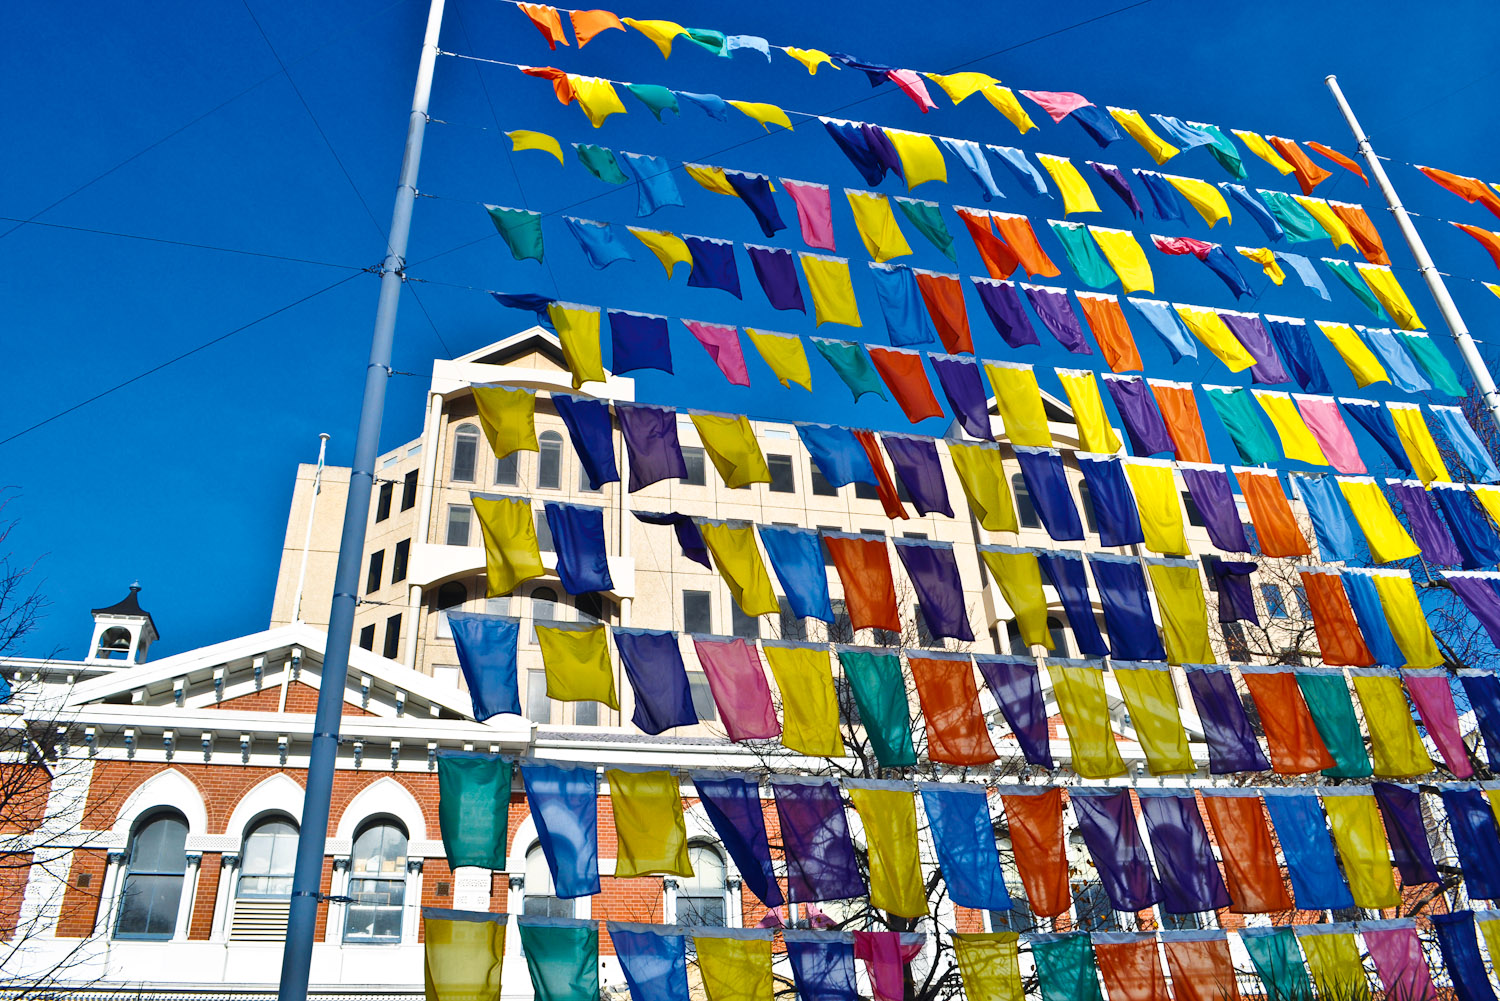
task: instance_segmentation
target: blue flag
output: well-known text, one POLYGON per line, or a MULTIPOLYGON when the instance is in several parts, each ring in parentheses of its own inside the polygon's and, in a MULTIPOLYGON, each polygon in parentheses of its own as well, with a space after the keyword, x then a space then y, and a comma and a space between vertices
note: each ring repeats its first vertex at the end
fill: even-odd
POLYGON ((919 787, 933 838, 941 871, 954 904, 984 910, 1008 910, 1013 906, 1005 885, 989 810, 987 789, 981 785, 964 785, 949 783, 922 783, 919 787))
POLYGON ((837 488, 856 482, 876 485, 877 479, 868 454, 849 428, 820 424, 797 424, 799 436, 819 471, 831 486, 837 488))
POLYGON ((760 537, 794 614, 800 618, 815 618, 830 624, 834 622, 821 543, 816 530, 760 525, 759 530, 760 537))
POLYGON ((654 735, 675 727, 693 725, 699 721, 692 702, 691 691, 676 633, 617 627, 613 631, 620 659, 635 695, 632 723, 645 733, 654 735))
POLYGON ((564 589, 571 594, 613 590, 607 559, 602 508, 553 502, 546 502, 545 515, 557 555, 557 572, 564 589))
POLYGON ((598 785, 596 769, 592 764, 573 768, 536 763, 521 765, 524 788, 538 836, 559 898, 590 896, 600 892, 597 844, 597 817, 598 785))
POLYGON ((1264 802, 1287 862, 1295 903, 1298 908, 1315 910, 1349 908, 1354 906, 1352 895, 1339 867, 1334 848, 1317 794, 1311 790, 1267 789, 1264 793, 1264 802))
POLYGON ((613 448, 612 425, 608 404, 604 400, 554 392, 551 398, 568 430, 582 468, 589 480, 591 489, 598 490, 606 483, 620 481, 613 448))
POLYGON ((610 921, 605 923, 628 985, 632 1001, 681 1001, 689 996, 686 968, 686 936, 680 930, 654 925, 610 921))
POLYGON ((502 713, 521 715, 517 675, 517 649, 519 625, 517 620, 500 616, 449 611, 445 613, 450 627, 461 669, 472 699, 474 719, 481 721, 502 713))

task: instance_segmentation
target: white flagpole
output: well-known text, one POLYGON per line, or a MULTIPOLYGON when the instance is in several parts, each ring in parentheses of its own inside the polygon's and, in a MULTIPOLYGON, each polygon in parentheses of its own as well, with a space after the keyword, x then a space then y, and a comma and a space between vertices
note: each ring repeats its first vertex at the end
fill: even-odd
POLYGON ((307 571, 317 500, 321 490, 321 482, 325 465, 326 445, 331 436, 327 433, 320 433, 320 447, 307 518, 299 577, 295 591, 292 622, 301 622, 300 613, 307 571))

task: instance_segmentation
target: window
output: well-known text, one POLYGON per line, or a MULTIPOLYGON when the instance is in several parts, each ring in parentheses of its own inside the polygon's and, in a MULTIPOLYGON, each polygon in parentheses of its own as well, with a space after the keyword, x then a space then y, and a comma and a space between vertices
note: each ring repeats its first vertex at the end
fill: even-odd
POLYGON ((1293 596, 1296 602, 1298 614, 1305 619, 1311 617, 1311 610, 1307 598, 1305 587, 1298 585, 1293 585, 1292 590, 1293 596))
POLYGON ((295 860, 298 831, 297 825, 287 817, 280 816, 261 820, 251 829, 242 846, 240 872, 236 893, 240 899, 286 899, 290 897, 295 860))
POLYGON ((787 455, 779 455, 773 454, 766 457, 767 466, 771 477, 768 489, 772 492, 795 493, 795 487, 792 457, 787 455))
POLYGON ((468 546, 470 539, 470 529, 473 510, 472 505, 449 505, 447 529, 445 544, 451 546, 468 546))
MULTIPOLYGON (((824 567, 834 566, 834 562, 829 548, 824 541, 822 545, 824 567)), ((817 530, 820 534, 820 543, 822 533, 837 532, 841 530, 836 526, 832 526, 818 525, 817 530)))
POLYGON ((991 931, 998 932, 1009 931, 1021 933, 1030 932, 1038 930, 1037 922, 1021 887, 1012 885, 1008 889, 1013 908, 1006 911, 989 911, 991 931))
POLYGON ((817 496, 837 496, 839 490, 830 483, 815 463, 810 463, 810 473, 811 493, 817 496))
POLYGON ((706 485, 705 464, 705 452, 701 447, 683 446, 681 450, 687 474, 678 481, 684 485, 701 486, 706 485))
POLYGON ((854 629, 844 599, 832 599, 831 604, 835 621, 828 628, 828 642, 848 644, 854 641, 854 629))
POLYGON ((450 479, 459 482, 474 482, 477 464, 479 430, 476 425, 467 423, 458 426, 455 435, 450 479))
POLYGON ((535 523, 539 549, 542 552, 555 552, 555 547, 549 521, 546 516, 544 510, 535 511, 535 523))
POLYGON ((1018 656, 1032 656, 1031 649, 1024 641, 1017 620, 1013 619, 1006 622, 1007 638, 1011 654, 1018 656))
POLYGON ((527 671, 527 688, 526 717, 534 723, 546 724, 551 723, 552 701, 547 694, 545 671, 540 669, 532 669, 527 671))
POLYGON ((1018 473, 1012 476, 1012 487, 1018 514, 1020 526, 1024 528, 1041 528, 1041 522, 1023 475, 1018 473))
POLYGON ((927 540, 929 537, 927 533, 917 532, 902 532, 902 538, 911 539, 927 540))
POLYGON ((701 844, 689 844, 688 855, 694 875, 687 877, 679 877, 676 895, 676 924, 684 926, 722 927, 726 925, 727 907, 726 881, 727 871, 723 856, 714 848, 701 844))
POLYGON ((1119 918, 1111 905, 1103 884, 1099 882, 1076 882, 1072 884, 1075 915, 1074 927, 1078 930, 1091 932, 1120 930, 1119 918))
POLYGON ((1086 481, 1080 480, 1077 485, 1081 510, 1082 510, 1086 529, 1089 533, 1097 534, 1098 530, 1096 514, 1094 507, 1090 490, 1086 481))
POLYGON ((599 594, 595 592, 588 592, 574 596, 574 605, 577 612, 577 618, 581 622, 598 624, 604 621, 608 610, 605 599, 599 594))
POLYGON ((599 703, 592 701, 576 702, 574 708, 575 725, 582 726, 599 726, 599 703))
POLYGON ((758 639, 760 635, 761 622, 758 616, 748 615, 741 610, 738 604, 731 601, 732 636, 750 639, 758 639))
POLYGON ((718 718, 716 704, 713 699, 707 676, 701 673, 692 673, 688 674, 690 692, 695 713, 700 721, 714 721, 718 718))
POLYGON ((398 613, 389 617, 386 623, 383 654, 387 659, 398 659, 400 651, 400 639, 402 615, 398 613))
POLYGON ((602 491, 602 485, 598 487, 593 486, 587 471, 580 461, 579 472, 579 481, 578 488, 580 492, 597 493, 602 491))
POLYGON ((532 621, 531 641, 534 645, 537 641, 536 630, 537 625, 547 625, 561 621, 558 617, 558 596, 556 591, 549 587, 538 587, 531 593, 532 621))
POLYGON ((1288 612, 1284 595, 1279 585, 1273 584, 1262 584, 1260 588, 1263 600, 1265 604, 1268 617, 1273 618, 1288 618, 1288 612))
POLYGON ((1214 564, 1218 557, 1211 555, 1204 555, 1199 558, 1207 585, 1208 592, 1217 592, 1219 589, 1218 580, 1214 570, 1214 564))
MULTIPOLYGON (((1206 921, 1203 913, 1196 912, 1190 913, 1171 913, 1158 906, 1157 915, 1159 927, 1164 930, 1195 930, 1211 927, 1206 921)), ((1360 920, 1364 918, 1362 914, 1351 920, 1360 920)))
POLYGON ((407 578, 410 549, 410 539, 399 541, 394 548, 392 566, 391 583, 393 584, 403 581, 407 578))
POLYGON ((1181 497, 1189 526, 1202 527, 1206 524, 1201 510, 1189 491, 1182 491, 1181 497))
POLYGON ((367 572, 366 591, 367 595, 380 589, 383 572, 384 562, 384 549, 371 554, 367 572))
POLYGON ((171 939, 175 932, 187 864, 185 845, 188 830, 186 820, 175 810, 153 813, 139 823, 130 840, 124 881, 114 937, 137 939, 171 939))
POLYGON ((436 598, 436 607, 438 611, 438 621, 437 636, 444 639, 451 638, 452 634, 446 613, 448 609, 461 609, 467 598, 467 590, 464 584, 458 581, 449 581, 439 587, 436 598))
POLYGON ((1231 662, 1240 663, 1250 663, 1251 657, 1243 623, 1236 621, 1223 624, 1223 633, 1228 657, 1231 662))
POLYGON ((539 451, 536 485, 539 488, 555 489, 560 488, 563 440, 561 435, 554 431, 548 431, 538 435, 539 451))
POLYGON ((517 486, 519 478, 519 452, 512 452, 497 461, 494 480, 495 485, 517 486))
POLYGON ((555 887, 542 847, 538 843, 527 852, 523 891, 522 915, 530 916, 573 918, 574 914, 574 902, 570 899, 557 898, 555 887))
POLYGON ((510 616, 510 595, 503 595, 502 596, 486 598, 484 610, 486 614, 505 616, 510 616))
POLYGON ((796 615, 787 598, 783 597, 778 599, 779 605, 779 619, 780 639, 805 641, 808 637, 804 620, 796 615))
POLYGON ((372 623, 361 628, 358 642, 360 647, 368 651, 373 651, 375 639, 375 627, 372 623))
POLYGON ((861 726, 861 718, 857 701, 855 698, 852 684, 846 674, 841 672, 834 677, 835 700, 840 724, 856 727, 861 726))
POLYGON ((683 631, 687 633, 712 633, 711 609, 711 594, 705 591, 685 590, 682 594, 683 631))
POLYGON ((912 607, 912 615, 917 629, 917 646, 924 648, 933 648, 939 646, 935 638, 932 634, 925 616, 922 611, 920 603, 914 603, 912 607))
POLYGON ((1069 650, 1065 628, 1061 620, 1055 617, 1049 616, 1046 622, 1049 634, 1053 644, 1053 648, 1049 655, 1053 657, 1064 658, 1069 657, 1069 650))
POLYGON ((416 503, 418 476, 418 470, 414 469, 406 474, 403 480, 402 498, 400 508, 403 511, 413 508, 416 503))
POLYGON ((393 501, 394 483, 389 480, 381 483, 378 493, 375 522, 385 521, 390 516, 393 501))
POLYGON ((352 853, 348 895, 352 899, 348 905, 344 938, 346 942, 398 942, 401 937, 406 876, 407 834, 393 822, 381 821, 368 826, 356 836, 352 853))
POLYGON ((853 484, 855 488, 854 492, 856 498, 866 500, 873 500, 878 499, 879 495, 877 485, 872 483, 868 483, 863 481, 857 481, 853 484))

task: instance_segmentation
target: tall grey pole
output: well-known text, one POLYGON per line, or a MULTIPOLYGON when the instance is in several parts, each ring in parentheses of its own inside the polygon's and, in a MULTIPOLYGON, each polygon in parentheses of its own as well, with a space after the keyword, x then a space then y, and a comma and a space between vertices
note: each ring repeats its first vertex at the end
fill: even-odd
POLYGON ((338 557, 307 778, 278 996, 279 1001, 305 1001, 307 996, 341 718, 361 567, 397 314, 431 88, 438 49, 445 0, 431 0, 416 80, 406 142, 394 205, 387 252, 381 268, 381 282, 338 557))
POLYGON ((1494 380, 1427 249, 1394 189, 1380 161, 1342 92, 1334 75, 1328 75, 1325 80, 1355 138, 1358 149, 1386 200, 1394 218, 1406 241, 1459 351, 1488 407, 1491 416, 1500 430, 1500 396, 1494 380))

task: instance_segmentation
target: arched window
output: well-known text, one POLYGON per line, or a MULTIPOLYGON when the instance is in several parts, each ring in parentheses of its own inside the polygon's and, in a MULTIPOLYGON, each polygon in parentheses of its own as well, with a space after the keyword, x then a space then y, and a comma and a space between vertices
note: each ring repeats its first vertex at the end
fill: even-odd
POLYGON ((676 923, 680 925, 722 927, 726 925, 727 908, 727 870, 724 858, 717 849, 705 844, 693 843, 688 846, 689 859, 694 875, 689 877, 679 877, 676 893, 676 923))
POLYGON ((400 941, 406 887, 407 833, 394 821, 382 820, 369 824, 356 836, 353 847, 348 895, 352 899, 348 905, 344 939, 348 942, 388 943, 400 941))
POLYGON ((461 610, 467 599, 467 587, 460 581, 448 581, 440 586, 437 593, 436 602, 438 613, 438 637, 443 638, 451 638, 451 629, 446 612, 450 609, 461 610))
POLYGON ((563 443, 562 435, 554 431, 547 431, 538 436, 539 449, 537 487, 556 489, 560 487, 563 443))
POLYGON ((1053 616, 1049 616, 1046 623, 1053 644, 1053 648, 1048 655, 1055 658, 1065 658, 1069 656, 1069 650, 1066 630, 1061 620, 1053 616))
POLYGON ((262 820, 250 829, 243 844, 241 856, 242 860, 236 895, 241 899, 290 898, 299 828, 292 820, 281 815, 262 820))
POLYGON ((175 932, 187 865, 185 846, 188 829, 186 819, 177 811, 159 811, 148 816, 138 823, 129 843, 127 866, 115 930, 116 938, 168 940, 175 932))
POLYGON ((519 477, 519 452, 512 452, 497 461, 494 480, 496 485, 517 486, 519 477))
POLYGON ((1028 487, 1022 474, 1017 473, 1012 476, 1012 485, 1020 526, 1024 528, 1041 528, 1041 522, 1031 497, 1028 487))
POLYGON ((537 642, 535 630, 536 625, 547 625, 559 621, 558 612, 558 596, 556 591, 549 587, 538 587, 531 592, 532 625, 531 642, 537 642))
POLYGON ((122 659, 128 657, 131 643, 131 631, 124 627, 116 626, 104 630, 100 637, 97 651, 95 655, 96 659, 122 659))
POLYGON ((455 434, 450 478, 454 481, 463 482, 474 482, 476 475, 479 435, 479 428, 473 424, 466 423, 459 426, 455 434))
POLYGON ((573 900, 557 897, 553 880, 542 847, 537 843, 527 852, 523 892, 523 903, 522 914, 530 916, 573 918, 575 913, 573 900))

